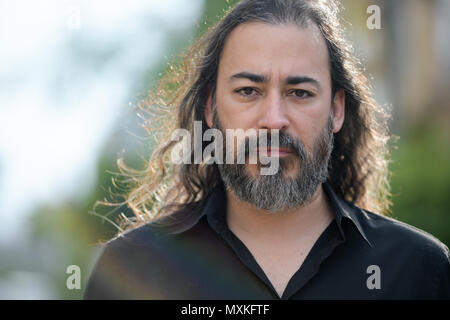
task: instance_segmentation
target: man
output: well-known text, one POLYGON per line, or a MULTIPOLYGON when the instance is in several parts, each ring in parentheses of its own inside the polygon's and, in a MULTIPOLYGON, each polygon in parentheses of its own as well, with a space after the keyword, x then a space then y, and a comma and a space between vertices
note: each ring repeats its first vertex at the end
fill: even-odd
MULTIPOLYGON (((168 109, 168 115, 176 114, 177 126, 192 133, 195 121, 201 121, 203 133, 210 128, 219 129, 225 137, 225 130, 268 130, 270 139, 278 138, 278 147, 259 145, 258 150, 279 161, 279 171, 270 175, 260 174, 264 164, 193 161, 172 165, 167 171, 163 160, 179 143, 170 138, 157 149, 140 183, 130 192, 127 203, 138 216, 132 228, 107 243, 85 290, 86 299, 406 299, 450 298, 450 250, 437 239, 423 231, 367 210, 385 211, 388 205, 386 178, 387 172, 386 129, 382 110, 371 97, 366 80, 360 72, 348 46, 342 38, 335 5, 331 2, 299 0, 244 0, 239 3, 207 34, 195 44, 185 60, 186 68, 175 92, 159 91, 175 109, 168 109)), ((248 138, 240 147, 250 151, 248 138)), ((202 141, 200 149, 205 150, 208 144, 202 141)), ((192 150, 187 159, 195 158, 192 150)))

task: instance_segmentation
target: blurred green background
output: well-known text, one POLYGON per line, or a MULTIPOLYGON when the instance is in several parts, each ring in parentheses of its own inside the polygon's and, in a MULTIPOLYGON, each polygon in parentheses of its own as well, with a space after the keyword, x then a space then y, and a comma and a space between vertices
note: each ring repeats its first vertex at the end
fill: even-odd
MULTIPOLYGON (((110 199, 109 190, 118 191, 112 184, 112 172, 117 172, 116 160, 122 154, 129 166, 141 169, 143 164, 140 156, 147 157, 152 145, 141 128, 134 107, 167 68, 167 61, 190 45, 193 39, 216 21, 234 1, 202 0, 139 1, 113 2, 103 1, 43 1, 38 4, 28 1, 0 1, 0 39, 4 50, 0 58, 0 181, 0 212, 3 223, 0 228, 0 299, 80 299, 99 250, 99 241, 111 238, 117 232, 111 224, 90 213, 96 200, 110 199), (79 265, 81 272, 81 289, 69 290, 66 285, 68 265, 79 265)), ((392 109, 391 133, 399 138, 397 143, 391 145, 392 160, 391 164, 393 204, 391 216, 428 232, 450 246, 450 195, 450 107, 450 40, 447 33, 450 28, 450 2, 417 0, 380 1, 342 0, 346 32, 372 83, 377 100, 392 109), (381 10, 381 30, 369 30, 366 25, 367 6, 377 4, 381 10)), ((126 207, 120 207, 118 212, 130 213, 126 207)))

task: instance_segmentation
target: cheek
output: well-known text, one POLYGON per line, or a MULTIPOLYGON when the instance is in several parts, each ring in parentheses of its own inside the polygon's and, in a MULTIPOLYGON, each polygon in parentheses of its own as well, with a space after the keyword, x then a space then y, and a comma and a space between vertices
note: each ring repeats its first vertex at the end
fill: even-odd
POLYGON ((329 110, 322 107, 315 108, 314 106, 309 106, 304 108, 291 111, 291 115, 290 120, 292 133, 291 131, 290 134, 300 138, 307 148, 309 152, 310 151, 316 140, 322 132, 323 128, 327 125, 329 116, 329 110))
POLYGON ((236 103, 231 95, 224 95, 217 99, 218 109, 218 115, 222 125, 226 128, 241 128, 245 130, 252 127, 253 119, 255 116, 255 112, 249 108, 243 105, 236 103))

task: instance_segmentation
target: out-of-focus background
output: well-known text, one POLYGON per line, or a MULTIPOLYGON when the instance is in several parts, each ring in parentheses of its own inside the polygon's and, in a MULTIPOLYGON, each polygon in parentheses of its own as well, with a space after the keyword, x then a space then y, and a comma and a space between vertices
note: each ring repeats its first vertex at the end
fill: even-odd
MULTIPOLYGON (((0 299, 80 299, 99 250, 98 241, 112 237, 117 230, 111 224, 91 214, 95 201, 107 197, 109 188, 113 189, 111 172, 117 172, 116 159, 123 154, 127 165, 142 168, 142 156, 147 156, 152 147, 142 134, 134 107, 156 83, 171 57, 187 48, 194 38, 216 21, 235 0, 132 0, 122 1, 0 0, 0 299), (66 285, 69 265, 79 265, 81 273, 81 289, 69 289, 66 285)), ((450 0, 410 0, 382 1, 348 0, 342 2, 344 9, 342 13, 348 35, 371 80, 378 101, 392 108, 391 132, 400 137, 392 153, 392 216, 429 232, 449 246, 450 242, 450 89, 450 0), (367 20, 375 11, 366 12, 370 4, 380 7, 380 29, 368 29, 367 20)))

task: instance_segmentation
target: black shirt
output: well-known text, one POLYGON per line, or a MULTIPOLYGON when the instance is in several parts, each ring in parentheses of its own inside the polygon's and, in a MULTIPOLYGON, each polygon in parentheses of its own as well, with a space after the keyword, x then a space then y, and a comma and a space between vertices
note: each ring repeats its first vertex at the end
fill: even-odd
MULTIPOLYGON (((173 228, 162 228, 150 223, 127 232, 111 240, 105 245, 84 292, 84 299, 218 299, 222 300, 249 299, 280 299, 273 286, 246 246, 228 229, 226 217, 226 195, 223 185, 219 184, 209 195, 201 212, 192 220, 182 220, 173 228)), ((402 222, 361 209, 339 198, 326 182, 323 187, 332 207, 335 218, 317 240, 298 271, 290 279, 281 298, 286 299, 450 299, 450 255, 448 247, 430 234, 402 222)), ((174 215, 171 219, 183 217, 182 211, 174 215)))

